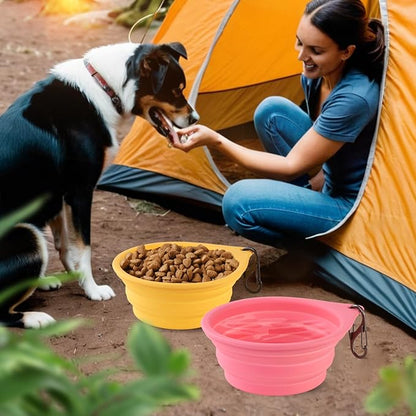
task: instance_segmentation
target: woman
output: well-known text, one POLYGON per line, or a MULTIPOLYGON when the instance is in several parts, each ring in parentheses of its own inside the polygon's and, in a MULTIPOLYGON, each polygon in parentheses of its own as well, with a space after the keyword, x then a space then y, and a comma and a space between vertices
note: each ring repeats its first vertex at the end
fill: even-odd
POLYGON ((364 6, 359 0, 312 0, 307 6, 297 28, 296 45, 299 60, 303 62, 302 84, 305 94, 306 111, 283 97, 268 97, 255 110, 254 125, 266 152, 249 149, 235 143, 205 126, 197 125, 179 131, 178 136, 187 135, 188 140, 175 146, 186 151, 198 146, 205 145, 218 150, 244 167, 268 179, 249 179, 240 181, 230 186, 223 198, 223 213, 228 226, 248 239, 273 246, 287 248, 294 242, 327 231, 341 221, 351 208, 357 196, 364 174, 375 125, 379 96, 379 82, 382 72, 384 49, 384 34, 382 24, 376 19, 368 20, 364 6), (321 192, 311 188, 309 172, 317 172, 322 167, 324 181, 321 192))

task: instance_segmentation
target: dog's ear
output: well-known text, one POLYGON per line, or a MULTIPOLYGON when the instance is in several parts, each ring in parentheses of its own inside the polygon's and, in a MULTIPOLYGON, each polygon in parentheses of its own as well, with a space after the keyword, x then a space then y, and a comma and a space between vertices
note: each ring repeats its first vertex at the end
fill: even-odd
POLYGON ((160 90, 164 82, 168 68, 168 64, 166 63, 160 63, 157 69, 158 70, 152 71, 151 76, 152 86, 154 94, 157 94, 160 90))
POLYGON ((185 48, 184 45, 179 42, 172 42, 170 43, 161 45, 161 47, 167 49, 170 54, 172 54, 177 61, 179 60, 179 57, 183 57, 183 58, 187 59, 187 53, 185 48))
POLYGON ((164 53, 160 53, 157 50, 147 56, 142 60, 140 68, 140 74, 144 77, 150 79, 151 83, 152 89, 153 94, 157 94, 160 90, 162 86, 165 79, 169 64, 169 61, 164 53))
POLYGON ((143 59, 140 66, 140 74, 146 78, 150 78, 153 92, 155 95, 159 92, 164 82, 169 65, 173 57, 177 62, 180 56, 187 58, 186 50, 182 44, 178 42, 171 42, 173 43, 164 44, 157 46, 149 53, 143 59))

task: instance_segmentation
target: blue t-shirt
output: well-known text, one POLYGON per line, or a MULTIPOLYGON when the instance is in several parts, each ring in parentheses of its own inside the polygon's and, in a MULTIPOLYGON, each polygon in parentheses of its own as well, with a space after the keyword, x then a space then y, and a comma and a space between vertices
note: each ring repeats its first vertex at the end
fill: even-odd
MULTIPOLYGON (((359 190, 365 171, 374 132, 380 91, 379 84, 375 81, 371 81, 365 74, 351 68, 337 84, 322 105, 320 113, 314 122, 313 127, 317 133, 330 140, 345 142, 341 149, 322 166, 325 176, 325 184, 322 192, 328 193, 334 196, 343 196, 354 199, 359 190)), ((322 79, 308 79, 302 75, 302 84, 305 94, 307 109, 310 117, 319 95, 319 89, 322 79)))

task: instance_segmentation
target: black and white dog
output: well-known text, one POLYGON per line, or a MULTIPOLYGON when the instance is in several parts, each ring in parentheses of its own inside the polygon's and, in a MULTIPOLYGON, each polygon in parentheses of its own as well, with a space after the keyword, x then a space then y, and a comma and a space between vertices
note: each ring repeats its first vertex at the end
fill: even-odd
MULTIPOLYGON (((22 224, 18 224, 0 240, 0 292, 25 279, 44 275, 48 257, 46 242, 42 232, 45 226, 51 226, 55 246, 66 270, 79 272, 79 282, 89 299, 104 300, 114 297, 114 291, 108 286, 95 284, 91 267, 90 234, 91 208, 93 192, 102 171, 118 148, 116 133, 117 127, 124 116, 137 115, 147 120, 163 135, 172 141, 179 140, 173 127, 187 127, 200 118, 184 97, 185 79, 184 73, 178 62, 180 57, 186 58, 186 51, 182 44, 176 42, 161 45, 122 43, 92 49, 81 59, 70 60, 56 65, 47 78, 35 84, 33 88, 18 98, 0 118, 0 219, 42 195, 46 195, 46 201, 39 210, 22 224)), ((33 292, 25 290, 11 298, 7 303, 0 305, 0 324, 24 327, 38 327, 49 323, 53 318, 43 312, 18 312, 14 309, 33 292)))

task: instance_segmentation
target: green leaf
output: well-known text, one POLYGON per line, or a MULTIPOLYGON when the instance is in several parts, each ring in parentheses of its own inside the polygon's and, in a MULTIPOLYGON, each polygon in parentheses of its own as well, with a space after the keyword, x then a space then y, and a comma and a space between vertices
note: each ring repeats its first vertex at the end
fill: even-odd
POLYGON ((35 369, 39 369, 40 371, 57 372, 70 371, 76 374, 77 368, 73 362, 62 357, 57 354, 44 344, 40 333, 28 330, 24 331, 20 334, 11 334, 9 342, 0 349, 0 380, 4 377, 9 376, 22 368, 35 369))
POLYGON ((385 389, 383 385, 378 385, 367 397, 364 404, 366 412, 377 414, 386 413, 392 409, 397 404, 397 400, 391 397, 387 394, 385 389))
POLYGON ((175 378, 163 376, 153 376, 124 385, 123 393, 134 394, 138 394, 147 397, 149 397, 160 404, 168 404, 182 400, 195 399, 199 397, 199 390, 181 382, 175 378))
POLYGON ((155 411, 157 407, 156 403, 152 403, 147 401, 142 400, 138 400, 134 395, 130 397, 125 397, 111 406, 101 409, 97 412, 91 413, 101 416, 112 416, 116 415, 125 416, 145 416, 150 414, 155 411))
POLYGON ((0 293, 0 305, 4 303, 7 299, 11 297, 17 293, 30 288, 35 288, 39 279, 37 278, 33 278, 35 279, 28 279, 12 286, 4 290, 0 293))
POLYGON ((169 368, 170 372, 175 376, 180 376, 185 374, 190 365, 190 359, 189 352, 183 349, 179 350, 172 351, 169 362, 169 368))
POLYGON ((22 403, 18 402, 14 402, 12 403, 4 403, 0 404, 0 415, 3 416, 25 416, 32 415, 35 413, 27 411, 27 406, 26 406, 22 403))
POLYGON ((57 404, 59 409, 65 409, 67 414, 72 414, 81 416, 84 405, 84 395, 80 392, 70 383, 63 382, 51 388, 46 389, 49 396, 47 403, 48 402, 50 405, 51 401, 57 404))
POLYGON ((39 396, 36 391, 24 396, 21 400, 27 414, 32 415, 41 415, 46 416, 50 415, 54 408, 53 404, 45 402, 45 395, 39 396))
POLYGON ((138 367, 148 376, 164 374, 168 373, 169 362, 170 358, 171 348, 165 338, 154 328, 149 325, 142 323, 136 323, 131 329, 128 338, 127 344, 132 355, 138 367))
POLYGON ((65 334, 76 329, 83 321, 78 319, 58 322, 37 330, 13 331, 0 327, 0 416, 96 416, 113 416, 119 414, 123 416, 144 416, 150 414, 160 406, 198 398, 199 390, 194 386, 184 383, 181 379, 187 371, 189 364, 189 356, 186 350, 173 351, 165 338, 155 329, 145 324, 136 324, 130 331, 128 339, 128 347, 140 369, 144 372, 144 378, 121 384, 108 378, 117 371, 114 367, 85 377, 73 360, 69 360, 55 353, 45 342, 45 338, 65 334))
POLYGON ((386 413, 396 407, 403 405, 410 409, 412 415, 416 413, 416 365, 413 357, 406 357, 404 361, 404 365, 394 364, 379 369, 380 381, 373 390, 367 397, 365 403, 365 408, 368 412, 375 413, 386 413))
POLYGON ((410 408, 412 412, 416 412, 416 363, 414 357, 410 356, 405 358, 404 365, 404 372, 405 380, 404 385, 406 390, 405 395, 410 408))
POLYGON ((78 274, 74 272, 69 273, 59 274, 53 276, 43 277, 42 279, 36 278, 31 279, 27 279, 16 284, 10 287, 3 291, 0 295, 0 304, 4 303, 6 300, 17 293, 30 288, 36 288, 43 285, 47 284, 51 282, 56 282, 57 279, 63 283, 75 280, 78 278, 78 274))
POLYGON ((60 336, 65 335, 77 329, 81 326, 86 325, 88 321, 84 319, 80 318, 72 318, 68 320, 63 320, 54 322, 44 327, 36 329, 29 329, 25 330, 25 335, 31 342, 36 338, 49 338, 53 336, 60 336))
POLYGON ((126 415, 120 410, 126 411, 124 406, 126 402, 135 403, 142 409, 154 409, 163 405, 174 404, 184 400, 196 399, 199 398, 199 390, 192 386, 182 384, 175 379, 170 377, 158 376, 152 376, 147 378, 124 384, 117 395, 106 398, 106 402, 101 402, 98 407, 93 413, 102 416, 112 416, 116 414, 121 414, 126 415))
POLYGON ((400 377, 400 369, 395 365, 390 365, 392 366, 387 366, 380 369, 379 372, 380 377, 382 381, 389 384, 391 383, 395 383, 400 377))
POLYGON ((10 331, 6 328, 0 325, 0 349, 5 346, 10 342, 10 331))
POLYGON ((21 208, 6 216, 1 219, 0 224, 0 239, 4 235, 19 222, 23 221, 30 216, 39 210, 40 207, 44 204, 47 199, 46 194, 34 200, 21 208))
POLYGON ((32 368, 23 368, 19 371, 16 371, 12 374, 0 379, 0 403, 5 403, 8 401, 12 401, 18 398, 40 390, 50 385, 54 381, 53 377, 50 373, 39 368, 34 369, 32 368))

